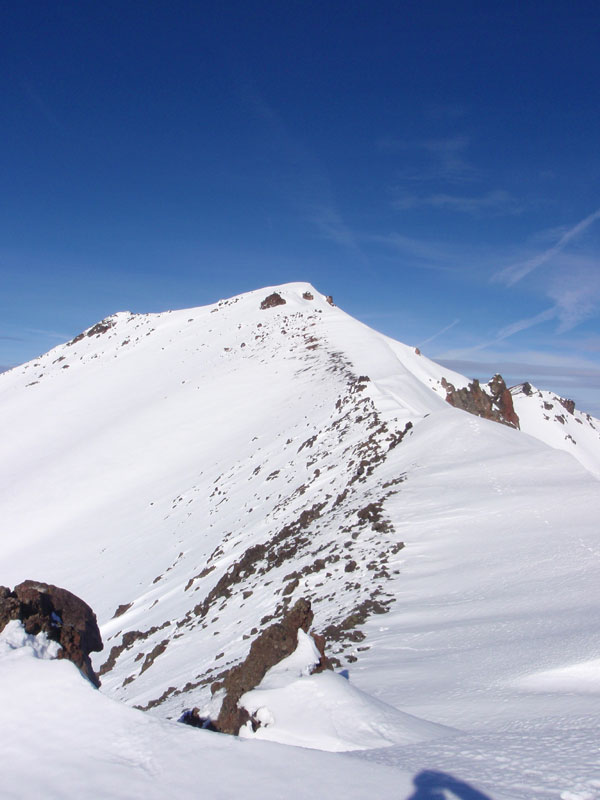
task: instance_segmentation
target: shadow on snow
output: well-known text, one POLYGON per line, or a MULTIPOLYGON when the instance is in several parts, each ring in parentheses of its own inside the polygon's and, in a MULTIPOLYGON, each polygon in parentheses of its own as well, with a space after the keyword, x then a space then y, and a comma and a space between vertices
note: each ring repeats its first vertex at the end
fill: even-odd
POLYGON ((425 770, 416 775, 413 780, 415 787, 415 792, 406 800, 447 800, 446 790, 460 800, 492 800, 490 797, 477 790, 465 782, 461 781, 446 773, 429 770, 425 770))

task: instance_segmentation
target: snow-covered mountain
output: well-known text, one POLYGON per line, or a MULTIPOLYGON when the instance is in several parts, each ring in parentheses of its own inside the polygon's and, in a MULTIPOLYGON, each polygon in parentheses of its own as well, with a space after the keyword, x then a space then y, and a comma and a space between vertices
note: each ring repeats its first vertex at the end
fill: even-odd
POLYGON ((600 641, 598 607, 599 510, 600 423, 527 386, 511 392, 520 429, 468 414, 446 401, 449 387, 468 390, 469 381, 349 317, 306 283, 261 289, 208 307, 150 315, 116 314, 30 363, 0 376, 1 519, 0 583, 11 586, 28 577, 63 586, 84 598, 96 611, 106 648, 94 658, 105 695, 173 721, 188 707, 214 714, 210 686, 245 657, 253 637, 302 597, 312 601, 315 630, 326 635, 328 652, 349 675, 350 683, 335 675, 272 681, 258 688, 265 725, 244 735, 332 750, 392 746, 366 757, 411 770, 437 767, 511 797, 544 797, 585 790, 594 799, 600 790, 577 772, 577 750, 598 710, 600 641), (542 760, 533 740, 559 741, 557 731, 572 730, 573 750, 564 749, 563 776, 527 778, 516 755, 506 756, 517 765, 503 784, 495 772, 518 737, 542 760))

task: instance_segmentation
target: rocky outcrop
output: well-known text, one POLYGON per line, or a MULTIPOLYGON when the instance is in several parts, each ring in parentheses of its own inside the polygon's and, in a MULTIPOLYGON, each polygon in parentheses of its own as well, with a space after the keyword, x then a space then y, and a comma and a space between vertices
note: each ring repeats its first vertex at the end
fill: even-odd
POLYGON ((71 341, 67 342, 67 345, 70 346, 80 341, 85 337, 89 337, 98 336, 106 332, 116 325, 116 321, 110 317, 102 320, 86 331, 83 332, 74 337, 71 341))
POLYGON ((302 294, 302 298, 306 300, 311 301, 315 298, 314 297, 312 293, 308 291, 306 291, 302 294))
POLYGON ((6 587, 0 587, 0 632, 10 620, 21 620, 27 633, 34 635, 43 632, 52 640, 60 644, 61 648, 58 653, 58 658, 67 658, 77 665, 80 670, 97 688, 101 682, 92 667, 89 653, 103 650, 103 645, 95 614, 83 600, 65 589, 41 582, 26 580, 11 590, 6 587))
POLYGON ((500 417, 499 421, 519 429, 520 425, 518 416, 514 408, 511 391, 507 388, 505 381, 500 374, 496 374, 488 384, 488 388, 491 393, 492 399, 492 407, 496 410, 500 417))
POLYGON ((518 416, 515 411, 511 393, 507 387, 501 375, 496 374, 483 390, 476 379, 466 387, 457 389, 443 377, 441 383, 446 390, 446 401, 455 407, 466 411, 472 414, 519 429, 520 425, 518 416))
POLYGON ((573 415, 575 410, 575 402, 571 399, 569 399, 558 397, 558 401, 569 414, 573 415))
MULTIPOLYGON (((250 716, 246 710, 237 705, 243 694, 258 686, 269 669, 294 652, 298 643, 298 633, 300 629, 308 633, 314 617, 309 600, 299 599, 282 620, 269 626, 255 639, 244 662, 230 670, 222 681, 211 686, 213 693, 224 688, 226 692, 219 715, 213 725, 219 732, 237 735, 241 727, 250 720, 250 716)), ((320 671, 331 667, 324 653, 324 637, 314 636, 315 643, 322 657, 314 671, 320 671)))
POLYGON ((260 305, 260 309, 263 310, 286 304, 286 300, 282 298, 280 294, 276 293, 272 293, 263 300, 260 305))
POLYGON ((325 297, 326 301, 326 302, 332 306, 335 306, 335 304, 332 296, 331 295, 329 295, 325 297))

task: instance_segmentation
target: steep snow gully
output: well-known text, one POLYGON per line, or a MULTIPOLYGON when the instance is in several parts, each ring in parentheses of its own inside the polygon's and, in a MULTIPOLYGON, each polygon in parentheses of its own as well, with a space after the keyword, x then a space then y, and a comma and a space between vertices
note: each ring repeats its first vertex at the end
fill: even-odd
POLYGON ((507 391, 497 379, 482 387, 354 320, 306 283, 264 288, 202 308, 148 315, 116 314, 28 364, 0 375, 0 583, 10 587, 30 578, 65 588, 85 599, 97 616, 105 646, 92 660, 103 684, 96 692, 67 661, 47 660, 55 653, 11 621, 0 635, 3 749, 11 754, 0 791, 7 797, 32 797, 38 789, 49 797, 157 797, 173 789, 190 798, 201 785, 211 797, 307 797, 326 790, 331 797, 496 798, 600 799, 600 767, 594 730, 600 718, 599 531, 600 423, 565 400, 525 384, 507 391), (239 700, 254 718, 233 738, 176 724, 187 708, 214 719, 220 710, 223 680, 246 656, 255 637, 303 598, 312 605, 312 630, 324 635, 335 670, 310 674, 318 654, 312 639, 300 631, 297 651, 267 671, 259 685, 239 700), (485 418, 511 406, 519 423, 506 426, 485 418), (459 404, 488 410, 479 417, 452 406, 459 404))

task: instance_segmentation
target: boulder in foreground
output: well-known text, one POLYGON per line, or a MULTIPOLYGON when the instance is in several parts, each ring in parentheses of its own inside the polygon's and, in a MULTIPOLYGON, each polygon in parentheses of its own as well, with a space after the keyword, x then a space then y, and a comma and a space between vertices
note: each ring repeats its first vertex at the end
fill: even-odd
POLYGON ((89 653, 103 650, 103 644, 94 611, 81 599, 67 590, 50 584, 30 580, 26 580, 11 590, 0 585, 0 632, 10 620, 21 620, 26 632, 33 635, 43 632, 52 640, 62 645, 57 657, 70 659, 97 688, 101 682, 92 667, 89 653))

